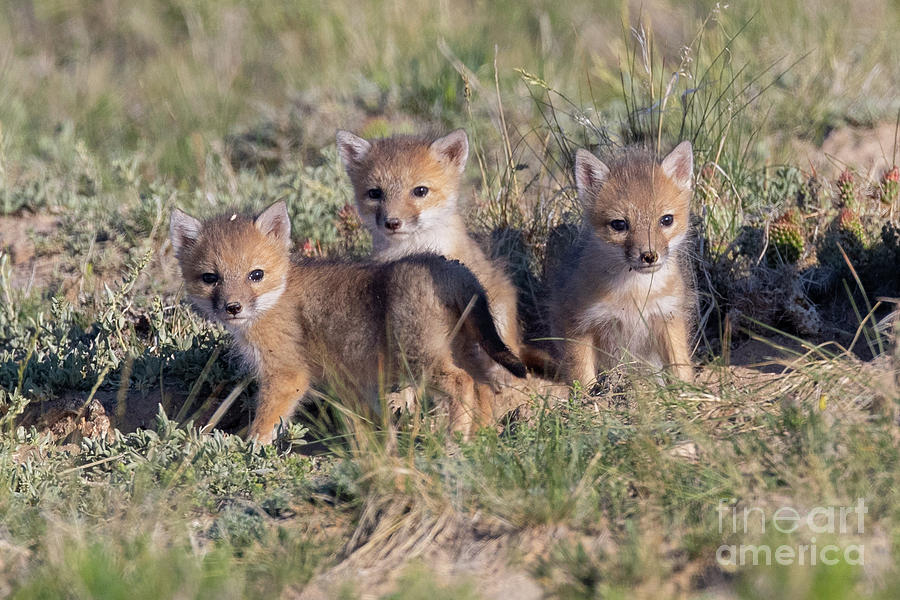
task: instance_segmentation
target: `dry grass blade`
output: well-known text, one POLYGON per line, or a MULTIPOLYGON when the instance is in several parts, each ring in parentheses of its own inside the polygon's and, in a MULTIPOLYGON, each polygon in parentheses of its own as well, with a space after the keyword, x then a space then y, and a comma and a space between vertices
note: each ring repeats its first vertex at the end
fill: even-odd
POLYGON ((226 397, 219 406, 210 418, 208 422, 201 428, 201 433, 208 433, 213 430, 230 408, 234 402, 246 388, 252 380, 248 377, 239 382, 226 397))

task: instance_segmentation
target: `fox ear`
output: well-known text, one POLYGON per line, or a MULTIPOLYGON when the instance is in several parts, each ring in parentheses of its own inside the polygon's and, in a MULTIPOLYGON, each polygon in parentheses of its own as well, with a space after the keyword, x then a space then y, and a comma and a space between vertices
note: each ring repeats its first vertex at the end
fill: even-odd
POLYGON ((356 168, 359 164, 366 156, 371 148, 371 144, 366 140, 347 131, 339 130, 336 135, 336 140, 340 156, 344 167, 348 172, 356 168))
POLYGON ((176 208, 172 212, 170 220, 170 240, 177 258, 181 258, 182 253, 185 248, 195 243, 199 236, 202 225, 199 220, 176 208))
POLYGON ((290 233, 291 225, 285 202, 282 200, 273 204, 259 215, 254 221, 255 226, 265 235, 273 237, 279 241, 287 248, 291 245, 290 233))
POLYGON ((579 196, 583 198, 588 197, 591 192, 596 192, 608 178, 609 172, 609 168, 593 154, 587 150, 583 149, 579 149, 576 153, 575 160, 575 176, 576 186, 579 196))
POLYGON ((464 170, 468 155, 468 140, 467 135, 464 129, 457 129, 449 134, 434 141, 430 146, 430 150, 442 160, 449 162, 460 174, 464 170))
POLYGON ((692 147, 690 141, 683 141, 674 148, 664 159, 661 164, 662 169, 666 176, 670 178, 677 185, 684 190, 690 190, 693 170, 693 162, 692 147))

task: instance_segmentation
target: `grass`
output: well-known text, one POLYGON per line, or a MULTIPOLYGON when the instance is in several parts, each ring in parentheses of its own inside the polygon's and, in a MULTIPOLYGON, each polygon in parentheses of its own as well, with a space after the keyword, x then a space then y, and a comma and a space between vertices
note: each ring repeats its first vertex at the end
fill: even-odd
MULTIPOLYGON (((160 0, 138 4, 109 2, 12 2, 0 9, 0 595, 21 598, 180 598, 320 595, 345 598, 614 597, 708 597, 889 598, 900 585, 894 558, 900 512, 896 417, 900 367, 895 303, 900 291, 900 199, 878 169, 859 164, 842 188, 833 163, 796 152, 795 142, 820 144, 832 130, 895 123, 900 57, 891 36, 900 15, 892 2, 789 2, 763 9, 749 5, 594 2, 473 4, 470 9, 416 2, 246 4, 160 0), (203 218, 231 207, 255 211, 281 198, 288 203, 297 250, 309 255, 362 256, 370 243, 346 205, 351 196, 332 143, 338 126, 372 135, 466 126, 472 146, 467 186, 472 230, 507 259, 524 296, 537 293, 550 237, 579 218, 569 171, 575 148, 590 147, 601 153, 638 140, 666 150, 685 137, 694 143, 696 164, 694 275, 698 293, 696 351, 702 374, 692 385, 612 379, 592 396, 578 389, 554 407, 537 396, 527 416, 461 444, 429 430, 427 416, 404 416, 397 430, 377 429, 326 406, 310 406, 271 448, 242 442, 256 388, 228 350, 228 337, 185 306, 166 232, 174 205, 203 218), (808 546, 814 536, 821 545, 865 546, 865 566, 845 559, 833 566, 725 565, 715 562, 722 544, 808 546), (866 501, 865 532, 827 536, 806 525, 784 535, 771 527, 775 510, 851 506, 866 501), (721 501, 738 512, 759 509, 769 520, 767 530, 734 531, 719 520, 721 501), (799 214, 799 248, 787 249, 773 232, 791 209, 799 214), (198 429, 215 417, 217 430, 198 429)), ((887 167, 896 163, 896 148, 883 148, 887 167)))

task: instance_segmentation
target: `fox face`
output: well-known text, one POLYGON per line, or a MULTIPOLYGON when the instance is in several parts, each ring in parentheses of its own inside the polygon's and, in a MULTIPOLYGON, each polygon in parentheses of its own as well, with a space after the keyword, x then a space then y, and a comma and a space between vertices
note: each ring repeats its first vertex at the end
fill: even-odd
POLYGON ((251 323, 277 303, 285 289, 290 261, 290 222, 284 202, 278 202, 254 219, 241 215, 222 216, 203 223, 176 208, 171 215, 170 238, 181 268, 186 291, 193 305, 207 318, 223 324, 230 329, 239 329, 251 323))
POLYGON ((652 274, 666 266, 669 258, 687 237, 693 163, 691 145, 686 141, 678 145, 660 164, 648 155, 630 156, 610 168, 585 149, 576 153, 575 176, 579 197, 585 212, 585 223, 590 229, 594 240, 599 243, 605 259, 609 264, 635 273, 652 274))
POLYGON ((356 206, 362 219, 372 234, 376 247, 395 242, 399 239, 440 228, 447 218, 455 214, 460 180, 468 156, 468 141, 465 131, 460 129, 434 141, 408 136, 400 136, 368 141, 344 130, 337 133, 337 143, 342 162, 353 184, 356 206))

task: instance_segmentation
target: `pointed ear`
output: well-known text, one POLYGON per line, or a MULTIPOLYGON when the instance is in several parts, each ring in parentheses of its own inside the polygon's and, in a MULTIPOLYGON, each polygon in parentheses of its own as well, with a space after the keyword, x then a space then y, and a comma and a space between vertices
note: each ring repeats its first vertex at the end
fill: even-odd
POLYGON ((170 240, 177 258, 181 258, 183 250, 187 247, 191 246, 199 237, 202 226, 201 221, 176 208, 172 212, 170 220, 170 240))
POLYGON ((349 172, 357 167, 366 156, 371 148, 371 144, 366 140, 347 131, 339 130, 336 135, 336 140, 339 152, 345 170, 349 172))
POLYGON ((609 174, 609 169, 606 165, 590 152, 584 149, 580 149, 576 152, 575 163, 575 178, 577 191, 580 197, 586 197, 592 192, 596 192, 608 178, 609 174))
POLYGON ((666 176, 670 178, 674 183, 684 190, 690 190, 691 186, 693 170, 693 164, 692 147, 690 141, 683 141, 674 148, 669 155, 667 155, 661 164, 662 169, 666 176))
POLYGON ((463 173, 468 155, 468 140, 467 135, 464 129, 457 129, 449 134, 434 141, 430 146, 430 150, 440 159, 447 162, 454 167, 459 173, 463 173))
POLYGON ((285 202, 282 200, 273 204, 259 215, 254 221, 255 226, 265 235, 272 237, 280 241, 287 249, 291 244, 290 233, 291 225, 285 202))

